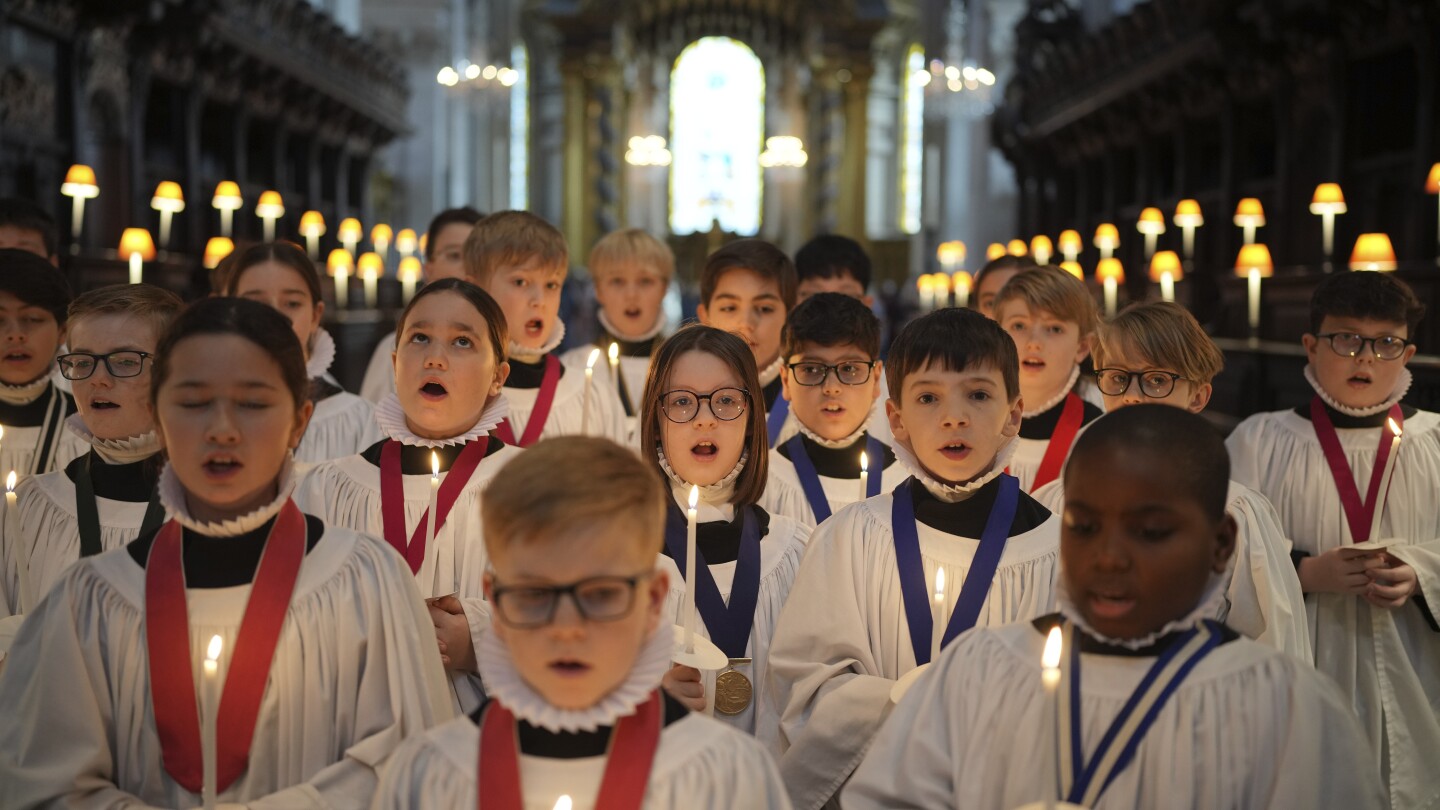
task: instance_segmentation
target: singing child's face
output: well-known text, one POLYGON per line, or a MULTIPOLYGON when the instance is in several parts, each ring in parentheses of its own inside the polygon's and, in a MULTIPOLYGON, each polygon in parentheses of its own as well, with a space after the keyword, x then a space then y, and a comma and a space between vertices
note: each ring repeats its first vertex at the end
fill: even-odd
POLYGON ((609 322, 619 334, 614 336, 623 339, 632 339, 651 331, 658 323, 662 305, 669 283, 645 265, 634 261, 621 261, 607 264, 599 268, 594 268, 596 297, 609 322))
POLYGON ((736 334, 746 341, 755 357, 758 368, 764 369, 775 361, 780 351, 781 335, 787 315, 778 283, 747 268, 735 267, 724 271, 719 278, 709 302, 700 304, 697 308, 698 318, 703 324, 736 334))
POLYGON ((112 357, 109 362, 122 376, 112 375, 106 361, 95 358, 91 376, 72 382, 73 395, 85 426, 99 439, 119 440, 142 435, 155 428, 150 403, 151 370, 158 337, 149 319, 125 313, 109 313, 84 316, 71 320, 68 333, 71 352, 108 355, 114 352, 145 352, 153 358, 112 357), (135 376, 123 376, 125 371, 139 371, 135 376))
POLYGON ((267 261, 244 269, 235 284, 235 296, 266 304, 287 317, 308 358, 312 338, 320 326, 324 308, 323 302, 315 301, 304 279, 298 271, 280 262, 267 261))
POLYGON ((996 311, 996 319, 1015 342, 1020 361, 1020 390, 1027 407, 1037 407, 1055 397, 1061 392, 1074 369, 1089 353, 1089 337, 1081 335, 1078 323, 1059 319, 1050 312, 1031 308, 1024 300, 1013 298, 1002 303, 996 311))
POLYGON ((424 276, 427 282, 432 282, 447 278, 465 278, 464 253, 464 245, 470 233, 473 229, 473 225, 461 222, 448 224, 437 233, 433 245, 429 245, 430 252, 424 266, 424 276))
POLYGON ((0 382, 11 385, 19 385, 33 382, 49 372, 62 339, 61 330, 53 314, 45 308, 28 304, 9 292, 0 292, 0 337, 4 340, 3 354, 0 358, 0 382))
POLYGON ((1142 390, 1147 383, 1154 386, 1171 385, 1170 375, 1180 373, 1173 368, 1153 362, 1124 341, 1116 340, 1114 346, 1106 346, 1104 369, 1097 369, 1097 373, 1118 378, 1119 374, 1107 375, 1106 372, 1124 372, 1130 375, 1129 384, 1123 394, 1117 396, 1106 393, 1107 387, 1103 380, 1100 387, 1107 413, 1129 405, 1146 404, 1164 404, 1198 413, 1206 407, 1213 389, 1210 383, 1198 383, 1182 378, 1173 380, 1173 389, 1165 397, 1152 397, 1142 390))
MULTIPOLYGON (((700 401, 694 418, 685 423, 676 423, 666 416, 663 407, 658 414, 661 442, 667 460, 676 474, 687 483, 704 486, 716 483, 729 474, 739 461, 746 444, 746 433, 754 401, 753 393, 744 403, 744 411, 734 419, 724 420, 715 417, 712 398, 700 401)), ((680 391, 689 392, 690 398, 707 397, 722 389, 743 389, 741 377, 723 359, 707 352, 693 350, 680 355, 676 360, 662 394, 680 391)))
POLYGON ((1001 372, 988 366, 975 365, 960 371, 949 371, 938 363, 932 362, 906 376, 902 383, 900 400, 887 399, 886 407, 893 435, 912 451, 930 475, 944 483, 955 485, 967 483, 988 471, 1003 445, 1018 433, 1021 420, 1021 401, 1009 399, 1001 372))
POLYGON ((557 323, 565 269, 564 265, 545 265, 536 257, 520 264, 500 266, 482 286, 500 305, 507 321, 510 339, 521 347, 538 350, 550 340, 557 323))
MULTIPOLYGON (((521 678, 553 706, 574 710, 590 708, 623 683, 650 634, 656 631, 669 585, 666 573, 656 569, 656 555, 636 541, 636 527, 627 519, 612 519, 608 524, 579 526, 547 535, 543 540, 510 543, 491 557, 492 572, 485 574, 485 597, 494 605, 496 588, 565 586, 599 577, 638 578, 634 586, 616 580, 602 592, 617 600, 630 600, 630 609, 616 620, 600 621, 582 618, 572 595, 558 597, 552 622, 538 628, 522 629, 506 625, 498 606, 492 627, 510 651, 521 678)), ((526 594, 515 592, 500 598, 526 599, 526 594)))
POLYGON ((499 393, 509 372, 509 363, 497 363, 485 319, 464 296, 454 291, 446 291, 422 297, 410 311, 393 355, 397 394, 409 428, 422 437, 438 439, 460 435, 475 425, 488 402, 499 393))
POLYGON ((1191 612, 1199 604, 1211 575, 1224 572, 1235 544, 1236 525, 1228 514, 1217 522, 1188 491, 1187 482, 1177 472, 1177 460, 1166 455, 1164 448, 1137 448, 1109 445, 1070 458, 1065 474, 1065 496, 1060 549, 1067 590, 1084 619, 1101 635, 1122 639, 1140 638, 1191 612))
POLYGON ((880 364, 853 343, 828 346, 806 343, 800 346, 801 351, 786 358, 786 366, 782 367, 783 393, 797 419, 810 430, 827 440, 837 441, 853 434, 865 423, 875 399, 879 396, 880 364), (789 368, 789 364, 816 364, 841 368, 826 372, 822 383, 814 385, 801 385, 796 378, 796 370, 789 368), (865 382, 853 385, 840 382, 840 371, 848 369, 853 372, 868 371, 869 375, 865 382))
MULTIPOLYGON (((1312 369, 1322 388, 1340 404, 1354 408, 1363 408, 1379 404, 1387 400, 1395 390, 1401 371, 1418 349, 1414 344, 1407 345, 1398 359, 1382 360, 1375 355, 1372 344, 1365 344, 1355 357, 1342 356, 1334 351, 1330 340, 1307 334, 1301 337, 1312 369)), ((1327 315, 1322 319, 1318 335, 1355 334, 1367 338, 1396 337, 1403 339, 1409 338, 1406 323, 1354 317, 1327 315)))
POLYGON ((1019 268, 992 269, 982 274, 975 290, 977 305, 980 312, 993 320, 998 319, 994 309, 994 299, 1005 284, 1019 272, 1019 268))
POLYGON ((154 402, 157 426, 171 466, 183 486, 192 516, 205 521, 228 519, 248 513, 271 501, 276 496, 277 478, 288 452, 299 445, 314 405, 307 401, 298 411, 278 363, 258 345, 236 334, 202 334, 182 339, 169 353, 169 373, 154 402))

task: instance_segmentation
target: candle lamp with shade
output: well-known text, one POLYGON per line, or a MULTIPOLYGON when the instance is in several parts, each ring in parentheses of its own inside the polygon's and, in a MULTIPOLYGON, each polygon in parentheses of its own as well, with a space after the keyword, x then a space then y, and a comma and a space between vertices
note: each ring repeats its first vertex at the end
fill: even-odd
POLYGON ((1030 245, 1030 251, 1039 265, 1048 265, 1050 259, 1054 253, 1053 244, 1049 237, 1045 235, 1037 235, 1032 238, 1030 245))
POLYGON ((1266 224, 1263 206, 1258 198, 1244 198, 1239 201, 1233 217, 1233 223, 1238 227, 1242 228, 1244 235, 1244 244, 1249 245, 1254 243, 1256 229, 1266 224))
POLYGON ((1083 241, 1077 230, 1067 229, 1060 233, 1058 240, 1058 247, 1066 262, 1077 262, 1079 254, 1083 246, 1083 241))
POLYGON ((78 243, 82 231, 85 200, 99 197, 99 189, 93 168, 83 164, 75 164, 68 169, 61 187, 61 194, 72 198, 72 218, 71 229, 73 243, 72 250, 78 250, 78 243))
POLYGON ((992 261, 1008 254, 1005 245, 997 242, 998 243, 991 243, 987 246, 986 253, 986 261, 992 261))
POLYGON ((234 181, 225 180, 218 183, 212 198, 212 206, 220 212, 221 235, 228 238, 233 238, 233 212, 243 207, 243 199, 238 184, 234 181))
POLYGON ((397 233, 395 239, 395 246, 398 252, 404 257, 410 257, 414 255, 418 246, 418 239, 416 233, 413 229, 405 228, 397 233))
POLYGON ((1333 271, 1334 223, 1337 215, 1346 213, 1347 209, 1341 188, 1337 183, 1329 182, 1319 184, 1314 191, 1309 208, 1311 213, 1322 217, 1323 270, 1327 273, 1333 271))
POLYGON ((301 215, 298 231, 306 240, 307 252, 312 260, 317 259, 319 250, 319 239, 326 231, 326 224, 323 216, 318 210, 307 210, 301 215))
POLYGON ((337 239, 353 257, 357 255, 358 246, 363 237, 363 228, 358 219, 351 217, 346 217, 340 223, 337 230, 337 239))
POLYGON ((1006 246, 1006 251, 1010 256, 1022 257, 1028 255, 1028 245, 1024 240, 1016 238, 1010 240, 1006 246))
POLYGON ((206 244, 203 256, 204 267, 208 270, 213 270, 228 256, 234 251, 234 243, 229 237, 217 236, 209 239, 206 244))
POLYGON ((1261 279, 1273 276, 1274 267, 1269 248, 1264 243, 1252 243, 1242 247, 1237 257, 1235 268, 1236 275, 1248 279, 1248 325, 1252 339, 1259 338, 1261 279))
POLYGON ((1072 261, 1068 260, 1060 263, 1059 268, 1070 274, 1078 280, 1083 280, 1084 276, 1082 268, 1078 261, 1072 261))
POLYGON ((1142 211, 1137 222, 1137 230, 1145 236, 1145 255, 1147 260, 1152 259, 1156 251, 1158 237, 1166 231, 1164 215, 1158 207, 1146 207, 1142 211))
POLYGON ((140 228, 126 228, 122 234, 118 252, 120 257, 128 261, 129 267, 129 284, 141 284, 143 262, 155 260, 156 250, 152 237, 148 230, 140 228))
POLYGON ((394 236, 392 229, 388 224, 381 223, 374 226, 371 231, 371 241, 375 251, 383 263, 388 261, 388 252, 394 236))
POLYGON ((942 269, 948 273, 953 273, 962 265, 966 257, 966 248, 963 241, 954 240, 944 242, 937 246, 937 259, 942 269))
POLYGON ((363 281, 365 305, 367 309, 373 309, 377 306, 378 288, 378 280, 384 271, 383 262, 378 254, 374 252, 366 252, 361 254, 357 262, 357 273, 363 281))
POLYGON ((1110 318, 1116 314, 1118 302, 1118 285, 1124 282, 1125 278, 1123 267, 1120 260, 1111 257, 1100 260, 1096 267, 1095 278, 1103 284, 1105 308, 1105 317, 1110 318))
POLYGON ((276 222, 283 216, 285 211, 281 195, 277 191, 268 190, 261 193, 255 209, 256 214, 264 223, 263 233, 265 243, 273 242, 275 238, 276 222))
MULTIPOLYGON (((1425 191, 1427 195, 1437 195, 1437 214, 1440 214, 1440 162, 1436 162, 1430 169, 1425 184, 1425 191)), ((1440 225, 1437 225, 1437 242, 1440 242, 1440 225)), ((1440 251, 1437 251, 1436 264, 1440 266, 1440 251)))
POLYGON ((402 295, 406 305, 413 298, 417 285, 421 278, 422 272, 420 260, 413 256, 405 256, 400 260, 397 272, 398 277, 402 285, 402 295))
POLYGON ((1182 230, 1184 259, 1191 262, 1194 257, 1194 231, 1204 224, 1203 214, 1198 201, 1191 199, 1182 199, 1177 204, 1171 221, 1182 230))
POLYGON ((179 184, 174 181, 163 181, 158 184, 151 201, 151 207, 159 213, 159 246, 161 250, 168 250, 172 224, 174 214, 182 212, 185 207, 183 192, 179 184))
POLYGON ((934 298, 933 281, 930 274, 922 274, 916 278, 916 286, 919 312, 923 314, 934 310, 934 298))
POLYGON ((1150 279, 1160 284, 1162 300, 1168 302, 1175 301, 1174 283, 1183 277, 1182 264, 1177 254, 1173 251, 1157 251, 1150 261, 1150 279))
POLYGON ((970 273, 964 270, 956 270, 950 277, 950 284, 954 292, 954 306, 961 308, 968 308, 971 290, 973 285, 973 280, 970 273))
POLYGON ((950 276, 943 272, 931 273, 931 287, 934 297, 934 307, 938 309, 951 307, 950 291, 950 276))
POLYGON ((1111 259, 1119 244, 1119 233, 1115 225, 1111 223, 1103 223, 1097 226, 1092 242, 1099 251, 1102 259, 1111 259))
POLYGON ((327 271, 334 279, 336 308, 342 310, 348 308, 349 278, 354 268, 353 259, 350 253, 342 248, 336 248, 330 252, 327 262, 327 271))
POLYGON ((1350 258, 1349 267, 1355 271, 1394 271, 1397 266, 1396 256, 1389 237, 1384 233, 1369 233, 1360 235, 1357 239, 1350 258))

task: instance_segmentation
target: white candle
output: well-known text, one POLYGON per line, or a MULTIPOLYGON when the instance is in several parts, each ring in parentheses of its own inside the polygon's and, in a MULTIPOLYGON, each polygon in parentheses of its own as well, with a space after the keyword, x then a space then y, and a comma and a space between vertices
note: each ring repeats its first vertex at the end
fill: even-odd
POLYGON ((409 275, 402 278, 402 291, 405 303, 408 304, 415 294, 417 284, 417 280, 409 275))
POLYGON ((233 209, 226 208, 219 209, 221 221, 221 234, 228 238, 232 236, 233 228, 233 209))
POLYGON ((1151 232, 1144 233, 1145 241, 1145 255, 1147 260, 1153 257, 1156 251, 1158 234, 1151 232))
POLYGON ((163 210, 159 212, 160 214, 160 226, 159 230, 160 244, 162 249, 168 248, 172 223, 173 212, 169 210, 163 210))
POLYGON ((1061 677, 1059 666, 1063 649, 1063 636, 1059 627, 1053 627, 1048 635, 1042 656, 1042 682, 1044 689, 1044 699, 1042 711, 1044 728, 1042 738, 1042 760, 1046 766, 1040 771, 1049 781, 1044 790, 1045 806, 1047 810, 1054 808, 1060 789, 1059 764, 1059 728, 1058 693, 1061 677))
POLYGON ((305 235, 307 243, 307 251, 309 256, 313 259, 318 256, 318 246, 319 234, 312 230, 305 235))
POLYGON ((1173 273, 1166 271, 1161 274, 1160 284, 1162 300, 1166 302, 1174 302, 1174 282, 1173 273))
POLYGON ((1331 262, 1333 253, 1333 239, 1335 216, 1333 211, 1328 210, 1322 213, 1323 241, 1323 247, 1324 261, 1327 266, 1327 270, 1331 262))
POLYGON ((5 535, 9 538, 16 552, 19 584, 19 604, 22 614, 28 612, 35 604, 33 589, 29 574, 29 547, 20 536, 16 488, 18 476, 13 469, 6 478, 5 509, 5 535))
POLYGON ((1195 226, 1191 225, 1182 226, 1183 242, 1183 249, 1184 257, 1188 260, 1193 259, 1194 249, 1194 240, 1195 226))
POLYGON ((372 309, 376 308, 378 293, 378 279, 374 270, 367 270, 363 276, 364 286, 365 305, 367 309, 372 309))
POLYGON ((216 805, 217 759, 217 719, 219 698, 218 679, 218 660, 221 654, 223 643, 220 635, 213 635, 210 639, 203 664, 202 695, 203 727, 202 746, 203 780, 202 793, 204 810, 213 810, 216 805))
POLYGON ((1254 243, 1254 238, 1256 230, 1256 225, 1252 223, 1247 223, 1242 226, 1244 237, 1244 244, 1248 245, 1254 243))
POLYGON ((698 486, 692 485, 689 497, 687 515, 686 567, 685 572, 686 586, 684 608, 685 653, 694 653, 694 637, 696 621, 695 610, 695 586, 697 511, 699 497, 698 486))
POLYGON ((607 351, 608 360, 610 369, 612 382, 616 385, 618 391, 621 384, 619 366, 619 348, 618 343, 612 342, 607 351))
POLYGON ((85 197, 77 195, 72 198, 72 238, 78 242, 82 230, 85 201, 85 197))
POLYGON ((1381 481, 1373 511, 1369 535, 1367 539, 1372 541, 1379 539, 1380 524, 1387 498, 1402 436, 1402 428, 1392 419, 1388 419, 1388 427, 1392 435, 1390 450, 1386 463, 1382 472, 1381 481))
POLYGON ((1260 269, 1252 267, 1249 271, 1248 278, 1248 322, 1251 333, 1258 333, 1260 321, 1260 300, 1261 282, 1260 269))
POLYGON ((588 357, 585 372, 585 382, 583 399, 582 422, 581 435, 588 435, 593 385, 593 369, 600 355, 600 349, 594 348, 588 357))
POLYGON ((436 514, 438 510, 438 491, 440 484, 438 454, 432 450, 432 473, 429 506, 427 513, 427 551, 434 548, 434 541, 436 529, 436 514))
POLYGON ((1106 318, 1113 317, 1116 312, 1118 291, 1116 279, 1107 277, 1104 281, 1104 297, 1106 318))
POLYGON ((338 309, 348 309, 349 270, 343 265, 337 267, 335 271, 335 290, 336 304, 338 309))
POLYGON ((132 252, 129 257, 129 284, 137 284, 141 283, 142 277, 142 264, 143 260, 141 256, 138 252, 132 252))
POLYGON ((268 243, 274 241, 275 227, 276 218, 273 216, 264 216, 262 219, 264 223, 263 229, 264 237, 264 241, 268 243))
POLYGON ((934 582, 935 588, 933 603, 933 622, 931 664, 935 664, 938 658, 942 647, 943 636, 945 631, 945 574, 943 568, 937 568, 934 582))
POLYGON ((868 496, 868 458, 866 453, 862 451, 860 457, 860 473, 858 495, 857 500, 865 500, 868 496))

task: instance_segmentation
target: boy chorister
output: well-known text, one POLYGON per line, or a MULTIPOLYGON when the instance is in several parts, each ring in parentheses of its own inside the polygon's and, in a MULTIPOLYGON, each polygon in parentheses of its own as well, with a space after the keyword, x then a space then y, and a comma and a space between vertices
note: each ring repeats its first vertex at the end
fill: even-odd
POLYGON ((1228 464, 1222 438, 1203 418, 1174 407, 1141 404, 1106 415, 1082 435, 1065 470, 1066 500, 1061 542, 1060 614, 1000 628, 978 628, 957 640, 891 714, 844 795, 845 808, 946 807, 1014 808, 1059 799, 1096 810, 1130 808, 1381 808, 1384 794, 1345 695, 1305 662, 1249 640, 1209 617, 1222 594, 1223 573, 1234 546, 1235 525, 1226 512, 1228 464), (1042 651, 1052 630, 1060 642, 1047 682, 1042 676, 1042 651))
POLYGON ((556 352, 566 333, 559 314, 561 288, 568 269, 568 248, 560 230, 536 215, 522 211, 504 211, 489 215, 474 226, 465 246, 466 278, 488 292, 502 308, 508 325, 510 374, 503 389, 511 410, 496 432, 508 444, 527 448, 543 437, 581 434, 607 437, 624 444, 629 433, 620 399, 603 369, 596 369, 591 377, 567 369, 556 352))
POLYGON ((475 807, 483 784, 484 807, 544 810, 555 808, 788 808, 773 762, 756 741, 701 714, 692 714, 658 688, 674 647, 673 627, 662 618, 669 577, 655 566, 664 531, 667 495, 657 473, 630 451, 602 439, 575 437, 541 442, 511 464, 482 497, 482 523, 493 569, 485 575, 485 590, 494 607, 494 622, 484 634, 478 660, 490 699, 472 718, 459 718, 407 741, 389 763, 375 805, 380 808, 475 807))
POLYGON ((1355 704, 1395 808, 1427 807, 1440 801, 1440 771, 1433 766, 1440 743, 1440 627, 1436 621, 1440 597, 1440 515, 1434 495, 1440 483, 1440 416, 1400 404, 1411 382, 1405 366, 1417 349, 1407 341, 1424 309, 1408 286, 1387 273, 1355 272, 1328 276, 1316 289, 1311 300, 1311 331, 1302 338, 1309 361, 1304 374, 1316 393, 1309 403, 1292 410, 1258 414, 1242 422, 1228 440, 1236 479, 1270 497, 1292 542, 1299 580, 1305 593, 1317 668, 1336 679, 1355 704), (1386 424, 1392 420, 1404 432, 1397 442, 1386 424), (1393 460, 1393 473, 1386 484, 1384 472, 1393 460))
POLYGON ((799 808, 816 808, 833 798, 857 764, 886 711, 894 681, 932 658, 934 649, 970 627, 1030 620, 1053 610, 1059 522, 1003 472, 1021 422, 1016 346, 994 322, 971 310, 946 308, 912 322, 897 336, 887 360, 891 396, 887 404, 897 454, 913 476, 894 491, 842 508, 813 533, 771 645, 768 687, 781 715, 780 727, 757 731, 772 744, 792 799, 799 808))

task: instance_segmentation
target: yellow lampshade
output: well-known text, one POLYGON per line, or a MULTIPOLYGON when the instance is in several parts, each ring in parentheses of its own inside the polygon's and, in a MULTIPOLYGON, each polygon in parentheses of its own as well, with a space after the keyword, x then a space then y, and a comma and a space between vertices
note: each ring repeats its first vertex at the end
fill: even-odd
POLYGON ((916 287, 918 292, 923 296, 932 292, 934 287, 932 278, 930 274, 921 274, 916 279, 916 287))
POLYGON ((400 281, 405 282, 417 282, 421 277, 421 261, 416 257, 412 256, 408 256, 401 259, 398 267, 397 274, 400 281))
POLYGON ((185 207, 182 189, 179 184, 173 181, 162 181, 157 187, 152 198, 151 205, 154 210, 175 213, 183 211, 185 207))
POLYGON ((1019 257, 1027 254, 1028 250, 1028 246, 1024 240, 1016 238, 1009 241, 1006 247, 1006 252, 1010 255, 1019 257))
POLYGON ((1000 243, 992 243, 987 246, 986 255, 987 261, 992 261, 1003 256, 1007 255, 1006 246, 1000 243))
POLYGON ((88 165, 76 164, 71 166, 67 172, 61 187, 61 194, 74 198, 93 198, 98 196, 99 191, 94 170, 88 165))
POLYGON ((381 223, 374 226, 371 232, 371 242, 377 245, 383 244, 388 245, 393 239, 393 231, 389 225, 381 223))
POLYGON ((1104 250, 1108 249, 1111 250, 1118 248, 1119 244, 1119 237, 1118 230, 1114 224, 1108 223, 1102 223, 1097 228, 1093 240, 1093 244, 1098 248, 1104 250))
POLYGON ((1257 198, 1242 198, 1238 204, 1233 219, 1234 225, 1242 227, 1248 225, 1259 227, 1266 225, 1263 207, 1257 198))
POLYGON ((1234 269, 1237 276, 1246 277, 1254 270, 1262 277, 1273 277, 1274 267, 1268 246, 1262 243, 1254 243, 1242 246, 1239 252, 1234 269))
POLYGON ((944 266, 957 266, 965 261, 966 253, 966 247, 963 241, 953 240, 941 243, 937 247, 937 259, 944 266))
POLYGON ((1359 271, 1394 271, 1397 265, 1395 253, 1389 237, 1384 233, 1365 233, 1357 238, 1349 263, 1350 270, 1359 271))
POLYGON ((143 261, 149 261, 154 259, 156 254, 155 244, 149 231, 141 228, 127 228, 123 231, 119 246, 119 255, 121 259, 127 260, 133 255, 139 255, 143 261))
POLYGON ((1048 256, 1053 255, 1054 251, 1053 245, 1051 239, 1045 235, 1038 235, 1033 237, 1030 243, 1030 252, 1038 256, 1048 256))
POLYGON ((1152 258, 1150 266, 1150 279, 1158 283, 1168 273, 1172 281, 1179 281, 1183 276, 1181 261, 1175 251, 1158 251, 1152 258))
POLYGON ((349 251, 342 248, 336 248, 329 253, 327 261, 327 271, 330 276, 335 276, 338 270, 343 268, 347 273, 354 270, 354 260, 349 251))
POLYGON ((378 254, 374 252, 365 252, 360 255, 357 264, 359 275, 363 278, 378 278, 383 275, 384 267, 383 263, 378 254))
POLYGON ((326 226, 323 216, 320 212, 313 210, 308 210, 301 215, 298 231, 302 236, 311 237, 318 237, 322 235, 326 232, 326 226))
POLYGON ((953 273, 950 278, 950 285, 956 292, 967 291, 971 290, 973 281, 970 273, 963 270, 958 270, 953 273))
POLYGON ((1079 252, 1083 247, 1082 240, 1077 230, 1068 229, 1061 232, 1057 240, 1059 248, 1063 252, 1079 252))
POLYGON ((1347 208, 1341 188, 1337 183, 1328 182, 1319 184, 1315 189, 1309 209, 1312 214, 1346 214, 1347 208))
POLYGON ((1060 263, 1059 267, 1063 270, 1069 273, 1077 279, 1083 280, 1083 271, 1079 263, 1074 261, 1065 261, 1060 263))
POLYGON ((363 227, 357 218, 349 217, 342 220, 337 231, 337 237, 342 243, 349 242, 359 242, 363 237, 363 227))
POLYGON ((1163 234, 1166 229, 1164 216, 1160 209, 1155 207, 1148 207, 1142 210, 1137 223, 1137 230, 1144 234, 1163 234))
POLYGON ((212 200, 212 206, 217 209, 228 210, 237 210, 243 206, 243 200, 237 183, 233 181, 222 181, 218 184, 212 200))
POLYGON ((256 215, 262 218, 278 218, 284 215, 284 208, 281 195, 275 190, 267 190, 261 194, 255 209, 256 215))
POLYGON ((1172 220, 1177 227, 1201 227, 1204 223, 1204 218, 1198 201, 1191 199, 1183 199, 1177 203, 1172 220))
POLYGON ((1096 267, 1095 276, 1097 280, 1102 282, 1112 279, 1117 283, 1123 283, 1125 279, 1123 267, 1119 259, 1114 258, 1100 259, 1096 267))
POLYGON ((234 244, 231 239, 221 236, 209 238, 206 244, 203 256, 203 262, 206 269, 215 269, 221 261, 233 252, 234 244))
POLYGON ((398 232, 395 242, 396 249, 402 253, 412 253, 416 250, 418 242, 416 232, 412 229, 406 228, 398 232))
POLYGON ((1434 163, 1430 169, 1425 184, 1425 192, 1428 194, 1440 194, 1440 163, 1434 163))

